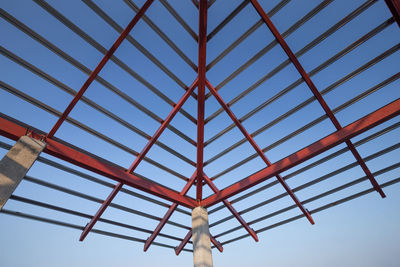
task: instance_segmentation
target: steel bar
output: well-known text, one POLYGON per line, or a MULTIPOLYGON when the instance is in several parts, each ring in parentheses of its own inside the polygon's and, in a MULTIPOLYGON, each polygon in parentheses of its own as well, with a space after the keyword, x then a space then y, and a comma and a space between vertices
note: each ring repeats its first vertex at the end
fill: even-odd
MULTIPOLYGON (((330 195, 352 186, 360 183, 369 179, 365 176, 332 189, 325 192, 309 198, 304 201, 306 203, 310 203, 314 201, 330 195)), ((255 224, 273 217, 293 209, 296 208, 296 205, 291 205, 268 214, 264 215, 249 222, 249 224, 255 224)), ((395 164, 391 165, 375 172, 374 171, 374 175, 380 175, 395 169, 399 168, 400 162, 395 164)), ((225 231, 215 236, 220 237, 224 235, 229 234, 240 229, 240 227, 236 227, 225 231)), ((298 216, 303 217, 302 214, 298 216)), ((375 189, 371 189, 371 193, 372 191, 375 189)))
MULTIPOLYGON (((272 164, 258 145, 253 138, 247 131, 231 110, 208 80, 207 79, 206 84, 210 91, 214 96, 222 107, 242 133, 257 153, 269 168, 272 164)), ((313 219, 307 210, 302 204, 294 193, 289 186, 281 176, 279 173, 275 176, 279 182, 284 188, 299 208, 309 221, 311 224, 315 224, 313 219)), ((223 200, 226 201, 228 200, 223 200)))
MULTIPOLYGON (((249 36, 260 27, 263 23, 261 19, 260 19, 244 33, 229 46, 207 65, 207 70, 209 70, 221 60, 249 36)), ((290 2, 290 0, 281 0, 275 7, 270 10, 268 14, 271 16, 275 15, 278 11, 282 9, 284 6, 290 2)), ((212 94, 208 94, 207 93, 206 98, 207 100, 211 95, 212 94)))
MULTIPOLYGON (((154 31, 156 33, 160 36, 160 38, 164 40, 166 44, 172 48, 192 69, 197 72, 197 66, 184 54, 182 50, 180 50, 176 44, 174 44, 172 40, 153 22, 145 15, 143 19, 154 31)), ((137 13, 139 9, 136 5, 132 0, 124 0, 125 3, 129 6, 137 13)), ((192 96, 196 99, 197 99, 197 97, 193 92, 192 96)))
MULTIPOLYGON (((367 9, 373 5, 376 1, 372 1, 370 0, 361 5, 332 26, 314 39, 298 51, 295 56, 300 57, 334 33, 358 16, 367 9)), ((218 90, 220 89, 263 56, 278 44, 277 40, 275 39, 267 45, 247 61, 238 68, 231 74, 216 86, 214 87, 218 90)), ((273 77, 290 64, 291 62, 288 58, 272 70, 263 76, 245 90, 228 102, 229 105, 232 105, 256 89, 264 83, 273 77)), ((312 10, 309 12, 282 34, 283 37, 287 37, 316 15, 331 3, 331 0, 325 0, 312 10)), ((218 115, 224 111, 219 109, 208 117, 205 122, 209 122, 218 115)))
MULTIPOLYGON (((257 243, 259 240, 257 235, 255 232, 246 222, 236 210, 228 200, 224 199, 223 202, 223 203, 228 209, 232 214, 232 216, 236 218, 239 222, 252 237, 257 243)), ((220 191, 219 190, 213 182, 212 182, 205 174, 203 178, 207 185, 211 188, 214 193, 218 193, 220 191)))
MULTIPOLYGON (((287 180, 293 178, 295 176, 322 164, 343 154, 349 150, 347 146, 341 149, 324 157, 305 166, 284 176, 283 179, 287 180)), ((400 122, 391 125, 358 141, 353 144, 357 147, 394 130, 400 127, 400 122)), ((261 192, 273 186, 278 184, 278 181, 274 181, 240 196, 231 200, 232 204, 243 200, 253 195, 261 192)), ((219 206, 213 209, 209 210, 209 214, 213 213, 224 208, 224 204, 219 206)), ((370 156, 369 156, 365 158, 366 162, 370 156)))
POLYGON ((197 202, 202 200, 203 173, 204 139, 204 110, 205 94, 206 72, 206 56, 207 34, 207 0, 200 0, 199 5, 199 31, 198 54, 198 95, 197 138, 197 161, 196 198, 197 202))
POLYGON ((354 137, 399 115, 400 113, 400 99, 398 99, 379 109, 356 121, 308 146, 273 164, 269 167, 250 176, 238 182, 203 200, 201 204, 205 207, 211 206, 223 200, 233 196, 275 175, 291 168, 328 150, 333 147, 346 141, 354 137))
POLYGON ((246 7, 249 2, 246 0, 244 0, 220 23, 207 35, 207 41, 209 41, 221 30, 238 14, 239 14, 241 10, 242 10, 246 7))
MULTIPOLYGON (((187 243, 191 242, 189 241, 192 236, 192 230, 189 230, 185 237, 184 238, 178 246, 178 247, 175 248, 175 251, 176 255, 179 255, 182 250, 183 250, 187 243)), ((220 242, 216 240, 216 238, 212 235, 210 235, 210 240, 213 245, 221 252, 223 252, 223 247, 220 242)))
MULTIPOLYGON (((297 192, 304 189, 331 178, 346 171, 358 166, 358 162, 354 162, 349 164, 317 178, 298 186, 292 190, 295 192, 297 192)), ((240 211, 239 214, 244 214, 266 205, 274 202, 288 195, 287 193, 283 193, 258 203, 240 211)), ((400 148, 400 143, 396 144, 376 152, 366 157, 364 161, 369 161, 379 157, 400 148)), ((235 217, 232 216, 228 216, 215 222, 211 226, 210 224, 210 228, 222 223, 235 217)), ((382 171, 374 172, 374 177, 383 173, 382 171)), ((400 163, 394 165, 389 169, 400 167, 400 163)), ((309 203, 309 201, 306 202, 309 203)))
MULTIPOLYGON (((171 78, 182 88, 187 91, 188 87, 174 74, 159 60, 152 54, 142 45, 135 39, 130 35, 126 36, 126 40, 130 43, 136 48, 152 62, 171 78)), ((169 38, 151 21, 144 15, 143 19, 158 35, 163 36, 162 39, 166 42, 168 39, 168 44, 176 49, 174 49, 192 69, 196 70, 196 66, 179 48, 175 46, 169 38)), ((93 1, 89 0, 83 0, 86 5, 90 8, 100 17, 116 31, 120 33, 123 29, 118 23, 109 16, 97 5, 93 1)), ((162 99, 170 105, 172 101, 155 87, 138 74, 136 72, 130 71, 129 73, 137 80, 162 99)), ((183 114, 193 122, 196 122, 186 111, 182 110, 182 114, 183 114)), ((134 4, 128 4, 130 8, 136 11, 137 6, 134 4)), ((196 100, 197 97, 193 92, 192 95, 196 100)))
MULTIPOLYGON (((196 42, 197 44, 198 40, 198 36, 179 14, 168 2, 167 0, 160 0, 161 3, 167 10, 176 20, 193 38, 196 42)), ((196 69, 197 71, 197 67, 196 65, 196 69)))
MULTIPOLYGON (((359 101, 365 97, 381 89, 400 78, 400 73, 397 73, 388 78, 380 83, 370 88, 359 95, 347 101, 334 109, 333 112, 336 113, 350 106, 359 101)), ((270 150, 287 141, 303 132, 308 129, 327 119, 327 115, 325 114, 310 122, 293 132, 278 140, 264 148, 263 147, 263 152, 270 150)), ((232 166, 219 173, 212 178, 212 180, 231 171, 236 168, 253 159, 257 157, 257 154, 255 153, 232 166)))
MULTIPOLYGON (((136 156, 140 154, 136 151, 103 134, 74 119, 70 117, 66 117, 66 121, 79 128, 100 139, 128 153, 136 156)), ((59 117, 62 113, 30 96, 2 81, 0 81, 0 89, 1 89, 15 95, 19 98, 36 106, 43 110, 48 112, 53 115, 59 117)), ((183 180, 188 181, 187 177, 159 163, 158 162, 147 157, 143 159, 152 165, 173 175, 183 180)))
MULTIPOLYGON (((332 91, 344 83, 360 74, 374 65, 393 54, 400 49, 400 44, 397 44, 361 66, 355 70, 336 81, 320 92, 324 95, 332 91)), ((288 86, 283 90, 279 92, 240 118, 240 121, 244 121, 252 116, 292 90, 302 83, 303 79, 300 78, 288 86)), ((312 103, 317 99, 311 97, 301 103, 255 131, 251 135, 254 137, 260 134, 296 112, 312 103)), ((245 137, 239 141, 222 151, 205 162, 205 165, 207 165, 229 152, 240 145, 246 142, 245 137)), ((229 126, 213 137, 208 141, 213 141, 220 137, 235 127, 234 123, 229 126)), ((330 59, 312 70, 310 74, 314 75, 321 69, 325 68, 333 58, 330 59)), ((348 49, 354 48, 353 44, 359 44, 355 42, 344 50, 334 56, 334 57, 349 51, 348 49)))
MULTIPOLYGON (((64 91, 71 95, 75 95, 76 91, 71 88, 67 85, 63 83, 37 67, 24 60, 2 46, 0 46, 0 54, 8 58, 14 62, 18 64, 40 77, 64 91)), ((100 105, 84 96, 82 96, 81 101, 123 126, 148 140, 152 137, 136 127, 115 114, 101 106, 100 105)), ((189 164, 196 167, 196 163, 165 144, 159 141, 158 140, 155 144, 166 151, 170 153, 189 164)))
MULTIPOLYGON (((24 180, 38 185, 70 195, 96 203, 102 203, 104 200, 93 196, 82 193, 75 190, 69 189, 65 187, 53 184, 37 178, 29 176, 25 176, 24 180)), ((131 208, 115 203, 111 203, 109 206, 115 209, 123 211, 132 214, 145 218, 156 221, 162 220, 162 218, 142 211, 131 208)), ((177 222, 172 221, 168 221, 167 224, 183 229, 190 230, 190 227, 177 222)), ((92 216, 89 217, 92 218, 92 216)))
MULTIPOLYGON (((127 173, 132 173, 137 167, 143 159, 159 137, 189 97, 197 85, 197 78, 190 87, 178 102, 158 129, 142 150, 137 156, 135 160, 131 165, 127 171, 127 173)), ((110 194, 93 217, 89 223, 85 228, 79 240, 83 241, 84 239, 93 227, 109 205, 113 199, 123 186, 123 183, 119 182, 114 188, 110 194)), ((193 183, 193 181, 189 181, 188 183, 193 183)), ((191 187, 189 185, 188 189, 191 187)))
MULTIPOLYGON (((61 212, 63 213, 72 215, 84 218, 89 218, 89 219, 93 216, 91 215, 74 210, 68 209, 50 204, 48 203, 42 202, 27 198, 15 195, 13 195, 9 198, 12 199, 12 200, 44 208, 61 212)), ((147 229, 115 221, 107 219, 100 218, 99 221, 100 221, 107 224, 113 225, 132 230, 144 233, 151 233, 152 231, 147 229)), ((169 239, 177 241, 182 241, 182 239, 176 237, 171 235, 163 234, 159 235, 169 239)))
MULTIPOLYGON (((49 4, 43 0, 35 0, 35 2, 50 14, 79 36, 102 54, 107 54, 107 49, 95 40, 89 35, 71 21, 59 12, 49 4)), ((169 105, 174 106, 175 104, 173 101, 152 85, 126 64, 119 58, 114 55, 110 57, 111 62, 112 61, 132 77, 141 83, 148 88, 154 93, 158 96, 169 105)), ((188 87, 185 84, 160 62, 156 58, 131 36, 127 34, 126 40, 131 43, 157 66, 168 76, 172 79, 181 87, 187 91, 188 87)), ((181 109, 181 113, 195 124, 196 120, 187 112, 181 109)), ((112 25, 120 34, 124 29, 114 22, 110 17, 112 25)))
MULTIPOLYGON (((357 198, 367 194, 375 191, 375 189, 371 188, 366 190, 365 190, 355 194, 349 196, 316 208, 309 212, 313 214, 321 211, 338 205, 357 198)), ((298 215, 281 221, 263 228, 257 230, 257 234, 277 227, 296 220, 300 219, 304 216, 302 215, 298 215)), ((379 185, 383 188, 396 184, 400 182, 400 177, 399 177, 386 182, 379 185)), ((248 236, 247 234, 240 236, 233 239, 228 240, 222 243, 222 245, 225 245, 244 238, 248 236)), ((340 189, 335 189, 337 190, 332 190, 329 192, 325 192, 331 194, 335 192, 340 189)), ((366 176, 364 180, 368 179, 366 176)), ((353 182, 349 183, 347 184, 353 184, 353 182)))
MULTIPOLYGON (((124 168, 119 166, 99 157, 93 155, 83 150, 75 148, 74 146, 58 139, 47 139, 47 146, 44 152, 83 168, 125 184, 170 201, 179 203, 183 206, 190 208, 197 206, 197 202, 191 198, 182 196, 176 191, 149 180, 125 172, 124 168)), ((4 118, 0 118, 0 134, 8 138, 15 140, 24 135, 28 129, 4 118)), ((32 132, 33 137, 40 139, 44 135, 37 132, 32 132)))
POLYGON ((400 1, 398 0, 385 0, 386 3, 389 9, 393 16, 393 17, 396 21, 399 27, 400 27, 400 1))
POLYGON ((94 80, 97 75, 108 61, 110 58, 118 48, 122 42, 151 5, 154 0, 147 0, 145 4, 143 5, 141 9, 122 32, 118 38, 104 56, 103 58, 97 66, 91 73, 86 81, 65 110, 62 115, 58 120, 50 131, 46 136, 46 138, 52 138, 63 122, 72 110, 87 89, 94 80))
MULTIPOLYGON (((162 219, 159 223, 156 228, 151 234, 151 235, 146 241, 144 245, 144 251, 148 251, 147 250, 165 225, 173 213, 176 209, 178 205, 174 202, 169 208, 168 210, 162 219)), ((195 171, 191 178, 189 180, 180 193, 182 196, 186 195, 189 190, 194 183, 194 182, 197 178, 197 171, 195 171)))
MULTIPOLYGON (((27 26, 5 11, 4 9, 0 8, 0 16, 7 21, 25 33, 33 39, 37 41, 54 53, 62 58, 81 71, 89 75, 91 74, 91 70, 69 55, 50 42, 27 26)), ((128 95, 107 81, 98 74, 95 79, 106 88, 108 89, 136 108, 143 112, 154 120, 161 124, 163 120, 157 115, 145 107, 128 95)), ((190 138, 185 134, 176 128, 169 124, 168 128, 177 135, 188 142, 194 146, 196 146, 196 142, 190 138)))
MULTIPOLYGON (((341 130, 342 126, 341 125, 317 88, 301 64, 275 26, 263 9, 257 0, 251 0, 254 7, 262 18, 289 58, 310 89, 317 100, 328 116, 331 121, 334 125, 337 130, 341 130)), ((346 144, 349 148, 353 155, 356 159, 360 166, 369 178, 372 185, 382 198, 386 197, 385 193, 382 190, 366 164, 350 140, 346 140, 346 144)))
MULTIPOLYGON (((23 218, 42 222, 74 229, 81 230, 83 229, 83 227, 78 225, 73 224, 55 220, 38 216, 20 212, 10 210, 6 210, 4 209, 0 212, 5 214, 23 218)), ((133 237, 110 232, 97 229, 93 229, 92 232, 98 234, 117 238, 143 243, 145 242, 145 240, 133 237)), ((160 243, 155 243, 155 245, 168 248, 175 248, 172 246, 160 243)), ((186 249, 184 249, 185 251, 192 252, 192 250, 186 249)))
POLYGON ((178 112, 182 107, 191 94, 194 90, 198 84, 198 79, 196 79, 174 107, 160 126, 155 133, 142 150, 131 165, 128 170, 128 173, 132 173, 140 163, 141 161, 157 140, 162 133, 167 127, 178 112))
POLYGON ((199 8, 199 0, 191 0, 194 5, 195 5, 198 10, 199 8))
MULTIPOLYGON (((61 164, 46 158, 39 156, 37 161, 66 172, 77 176, 91 182, 111 188, 114 188, 115 185, 97 178, 90 175, 74 169, 61 164)), ((168 208, 171 205, 158 200, 144 195, 140 193, 134 192, 128 189, 122 188, 120 191, 129 195, 149 202, 155 204, 159 206, 166 207, 168 208)), ((9 150, 12 146, 0 141, 0 148, 4 149, 9 150)), ((177 207, 176 211, 186 215, 191 216, 191 213, 186 210, 181 209, 177 207)), ((40 185, 46 186, 44 183, 40 185)), ((100 199, 97 203, 101 203, 100 199)), ((91 199, 90 197, 85 199, 91 199)), ((143 177, 147 179, 149 178, 143 177)), ((91 214, 90 217, 91 219, 91 214)))

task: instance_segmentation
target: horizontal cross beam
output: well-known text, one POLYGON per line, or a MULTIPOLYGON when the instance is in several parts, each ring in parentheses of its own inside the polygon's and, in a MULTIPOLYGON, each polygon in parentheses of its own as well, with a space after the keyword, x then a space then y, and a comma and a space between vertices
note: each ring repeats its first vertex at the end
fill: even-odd
MULTIPOLYGON (((150 180, 140 177, 136 175, 127 173, 125 169, 102 158, 96 156, 56 138, 50 139, 46 140, 47 145, 44 152, 78 166, 101 175, 135 188, 164 199, 192 209, 199 204, 193 199, 189 197, 181 195, 176 191, 150 180)), ((43 139, 45 136, 44 132, 38 130, 34 130, 33 127, 25 126, 21 126, 5 115, 0 113, 0 135, 4 136, 13 140, 16 140, 30 132, 33 138, 38 139, 43 139)))
POLYGON ((237 194, 258 184, 276 175, 300 164, 348 140, 399 115, 400 115, 400 98, 387 105, 350 124, 310 145, 258 172, 249 176, 211 196, 203 200, 200 204, 204 207, 209 207, 237 194))

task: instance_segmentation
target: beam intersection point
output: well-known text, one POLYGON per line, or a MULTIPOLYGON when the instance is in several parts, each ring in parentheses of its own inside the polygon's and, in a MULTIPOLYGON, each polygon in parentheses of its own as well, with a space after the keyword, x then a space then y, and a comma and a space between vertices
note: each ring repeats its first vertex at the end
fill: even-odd
MULTIPOLYGON (((318 35, 295 53, 285 40, 322 11, 332 7, 333 0, 324 0, 314 6, 285 31, 280 32, 271 19, 291 1, 281 0, 268 11, 256 0, 242 0, 208 32, 213 20, 208 21, 209 9, 224 5, 213 0, 191 0, 188 4, 198 16, 198 31, 194 30, 168 0, 160 0, 160 4, 196 46, 197 64, 177 45, 179 40, 168 36, 166 29, 157 25, 153 13, 147 12, 155 0, 146 0, 140 9, 132 0, 123 1, 131 13, 127 27, 121 27, 108 12, 91 0, 83 0, 84 4, 119 35, 108 50, 60 11, 44 0, 33 0, 38 6, 101 54, 101 59, 93 69, 87 67, 2 8, 0 14, 5 21, 87 75, 80 89, 74 89, 8 48, 0 46, 0 54, 73 98, 64 110, 58 110, 5 81, 0 81, 0 90, 56 117, 55 122, 47 132, 0 112, 0 136, 16 141, 14 147, 0 141, 0 148, 10 150, 0 163, 0 213, 71 228, 80 231, 79 242, 94 233, 141 243, 145 253, 152 245, 174 249, 177 256, 183 251, 192 252, 194 265, 212 267, 212 248, 223 253, 223 246, 246 237, 258 242, 260 233, 293 221, 306 218, 313 226, 313 214, 372 192, 378 192, 381 198, 386 198, 383 188, 400 182, 400 177, 391 178, 379 183, 375 177, 400 169, 400 163, 396 162, 370 169, 371 161, 400 149, 400 143, 391 143, 364 156, 360 156, 361 146, 400 128, 400 122, 392 120, 400 115, 400 98, 392 92, 384 92, 389 100, 368 110, 345 125, 338 113, 348 108, 382 89, 400 80, 400 71, 391 69, 387 76, 369 85, 356 95, 345 96, 338 105, 330 105, 328 94, 348 81, 400 51, 400 43, 389 44, 390 48, 367 60, 324 88, 318 88, 314 83, 316 75, 348 55, 390 27, 400 29, 400 0, 385 0, 388 15, 328 58, 308 72, 299 59, 340 29, 351 26, 351 21, 375 4, 377 0, 368 0, 358 5, 324 32, 318 35), (142 86, 158 96, 169 109, 168 116, 159 115, 133 96, 118 88, 99 75, 110 60, 142 86), (274 37, 258 51, 219 83, 213 83, 214 67, 250 36, 264 25, 274 37), (82 103, 145 140, 138 150, 70 116, 78 103, 82 103), (125 114, 118 115, 85 94, 94 81, 158 123, 150 134, 125 118, 125 114), (125 168, 74 144, 73 139, 57 137, 64 122, 134 157, 125 168), (93 215, 13 193, 22 179, 26 182, 95 203, 99 208, 93 215), (35 161, 105 187, 111 193, 104 199, 28 174, 29 169, 35 161), (175 99, 167 94, 170 85, 165 85, 165 92, 159 89, 123 61, 123 57, 114 55, 124 40, 132 49, 136 49, 168 79, 179 91, 175 99), (143 21, 190 71, 192 76, 180 77, 149 49, 137 41, 141 34, 130 34, 139 21, 143 21), (237 95, 225 95, 220 89, 244 73, 250 66, 276 48, 287 55, 277 67, 262 69, 261 77, 237 95), (284 88, 276 91, 239 118, 240 111, 234 111, 233 105, 251 94, 257 96, 255 88, 266 89, 260 85, 281 75, 288 66, 294 67, 299 75, 284 88), (207 59, 214 44, 235 18, 244 14, 244 9, 251 9, 257 17, 255 23, 212 60, 207 59), (303 84, 310 96, 271 116, 271 120, 250 133, 245 120, 283 100, 303 84), (10 200, 79 217, 89 221, 85 226, 2 208, 10 200), (322 122, 328 122, 335 129, 291 150, 279 160, 271 162, 274 149, 299 136, 322 122), (300 191, 353 169, 363 170, 358 178, 306 197, 300 191), (299 183, 294 181, 295 186, 289 186, 287 179, 302 176, 333 159, 337 160, 350 151, 353 160, 345 165, 299 183), (250 144, 254 152, 234 163, 214 174, 209 166, 243 144, 250 144), (263 168, 247 176, 243 175, 224 188, 216 185, 216 179, 242 167, 257 158, 262 160, 263 168), (310 210, 306 208, 311 202, 367 181, 370 188, 310 210), (300 110, 314 103, 322 113, 288 132, 282 125, 274 127, 294 115, 303 115, 300 110), (117 221, 102 217, 108 207, 154 221, 156 226, 150 229, 134 222, 117 221), (119 192, 163 209, 161 215, 113 202, 119 192), (208 145, 219 146, 215 141, 233 129, 238 129, 242 135, 239 140, 225 148, 218 147, 216 153, 207 159, 208 145), (205 130, 222 112, 229 116, 228 126, 205 141, 205 130), (239 203, 276 185, 285 190, 276 195, 265 197, 239 211, 239 203), (146 239, 95 229, 98 222, 146 234, 146 239), (148 178, 139 173, 146 162, 177 179, 181 184, 174 183, 162 175, 148 178), (185 155, 185 148, 176 148, 166 141, 160 141, 164 136, 168 137, 167 128, 192 148, 192 156, 185 155), (167 159, 168 164, 150 153, 154 144, 190 167, 185 174, 186 166, 171 166, 175 158, 167 159), (291 200, 288 206, 278 208, 254 218, 251 212, 287 197, 291 200), (262 148, 262 139, 256 142, 255 138, 270 129, 281 131, 283 135, 262 148), (253 229, 256 225, 293 209, 302 211, 295 216, 253 229), (178 122, 182 114, 193 129, 192 136, 170 124, 173 119, 178 122), (217 109, 206 117, 205 102, 212 96, 217 103, 217 109), (166 225, 185 230, 182 236, 168 234, 166 225), (216 227, 232 219, 236 225, 217 233, 216 227), (217 217, 214 213, 225 208, 229 211, 228 215, 213 221, 217 217), (185 110, 194 101, 198 113, 194 116, 185 110), (227 240, 222 237, 244 229, 245 233, 227 240), (66 163, 57 162, 42 155, 49 155, 66 163), (172 244, 159 240, 164 238, 177 243, 172 244), (192 225, 183 223, 190 216, 192 225), (9 164, 11 158, 19 164, 9 164), (214 216, 209 224, 209 214, 214 216), (184 218, 173 219, 178 215, 184 218)), ((138 140, 132 138, 130 145, 138 140)))

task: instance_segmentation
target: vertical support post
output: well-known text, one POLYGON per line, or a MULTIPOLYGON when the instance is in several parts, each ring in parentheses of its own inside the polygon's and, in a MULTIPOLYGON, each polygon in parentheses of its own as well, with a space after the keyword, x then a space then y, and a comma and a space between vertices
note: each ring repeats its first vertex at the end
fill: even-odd
POLYGON ((213 267, 212 257, 210 236, 208 219, 208 215, 207 210, 200 206, 193 209, 192 214, 192 231, 193 251, 193 255, 194 267, 213 267))
POLYGON ((47 145, 43 142, 26 136, 22 136, 3 158, 0 162, 0 210, 1 210, 24 177, 45 147, 47 145))
MULTIPOLYGON (((193 91, 197 84, 197 78, 190 87, 185 93, 175 106, 161 125, 153 136, 149 140, 145 146, 142 150, 137 156, 135 160, 127 171, 128 173, 132 173, 135 169, 140 163, 157 140, 162 133, 172 120, 177 113, 181 108, 185 102, 189 97, 193 91)), ((97 213, 93 216, 91 220, 86 226, 81 235, 79 240, 83 241, 93 227, 117 194, 119 192, 123 185, 120 181, 114 188, 113 190, 107 198, 102 204, 97 213)))
POLYGON ((207 27, 207 0, 200 0, 199 5, 199 31, 198 54, 198 101, 197 136, 197 176, 196 197, 197 201, 202 201, 202 193, 203 165, 204 137, 204 104, 205 100, 206 60, 207 27))

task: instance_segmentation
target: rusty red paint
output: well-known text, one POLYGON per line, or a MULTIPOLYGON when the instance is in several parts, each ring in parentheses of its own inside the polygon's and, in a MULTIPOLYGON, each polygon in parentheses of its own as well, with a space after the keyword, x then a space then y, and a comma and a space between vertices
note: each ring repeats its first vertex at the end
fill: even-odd
MULTIPOLYGON (((224 204, 233 215, 252 237, 257 242, 259 241, 258 237, 254 230, 250 227, 240 215, 228 200, 224 199, 223 202, 224 204)), ((210 178, 205 175, 204 176, 203 178, 208 185, 213 191, 214 193, 218 193, 220 191, 219 190, 211 180, 210 178)))
MULTIPOLYGON (((323 109, 337 130, 343 129, 341 125, 318 90, 305 70, 284 39, 268 16, 260 5, 257 0, 251 0, 254 7, 272 33, 295 67, 304 80, 323 109)), ((375 190, 383 197, 384 199, 385 195, 382 189, 379 185, 366 164, 350 140, 347 140, 346 143, 349 149, 367 176, 375 190)))
POLYGON ((396 116, 400 115, 400 99, 397 99, 389 104, 348 125, 340 130, 333 133, 306 147, 291 155, 254 174, 249 176, 211 196, 203 200, 201 204, 205 207, 211 206, 223 200, 233 196, 272 177, 322 153, 337 145, 342 143, 396 116))
MULTIPOLYGON (((211 84, 207 79, 206 84, 210 91, 214 96, 222 107, 232 120, 255 150, 265 163, 269 167, 271 163, 262 150, 258 145, 253 138, 247 131, 231 110, 228 106, 224 101, 217 91, 211 84)), ((281 176, 280 174, 277 174, 276 177, 279 182, 283 187, 299 208, 309 221, 312 224, 314 224, 314 221, 311 215, 305 207, 304 207, 295 194, 286 182, 281 176)), ((254 238, 258 241, 254 231, 249 231, 250 228, 244 224, 239 220, 241 223, 252 236, 254 238)), ((231 210, 232 206, 226 206, 231 210)))
MULTIPOLYGON (((146 241, 144 247, 144 251, 147 251, 151 244, 155 239, 171 216, 176 209, 178 205, 179 204, 173 203, 168 210, 161 221, 159 223, 154 231, 151 235, 146 241)), ((197 177, 197 171, 194 172, 196 173, 194 173, 180 193, 182 196, 186 195, 189 190, 197 177)))
MULTIPOLYGON (((199 203, 193 199, 186 196, 181 196, 178 192, 154 182, 137 176, 136 175, 127 173, 125 169, 104 159, 77 148, 64 141, 55 138, 46 140, 46 147, 44 152, 75 165, 122 183, 133 187, 148 193, 193 209, 199 203)), ((0 134, 14 140, 18 140, 22 136, 29 132, 33 138, 40 139, 44 139, 45 135, 32 129, 32 127, 25 127, 2 117, 0 117, 0 134)))
POLYGON ((90 75, 81 88, 67 107, 48 134, 47 133, 47 138, 52 138, 56 132, 80 99, 91 84, 108 61, 111 58, 122 42, 141 18, 153 2, 155 0, 147 0, 139 11, 127 26, 121 33, 118 38, 104 56, 100 62, 90 75))
POLYGON ((385 0, 386 3, 393 16, 397 23, 400 28, 400 0, 385 0))
POLYGON ((198 53, 198 100, 197 133, 197 169, 196 192, 196 199, 201 202, 202 196, 202 179, 203 175, 204 137, 204 106, 205 101, 206 59, 207 30, 207 0, 200 0, 199 5, 199 30, 198 53))

